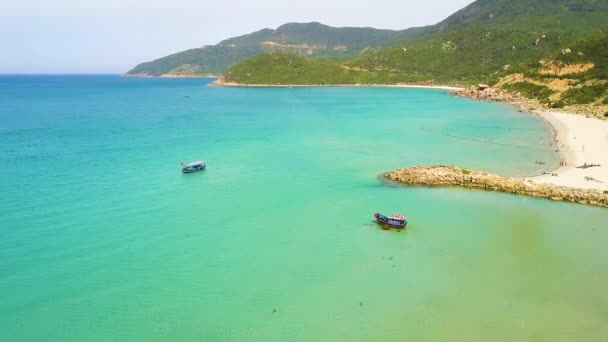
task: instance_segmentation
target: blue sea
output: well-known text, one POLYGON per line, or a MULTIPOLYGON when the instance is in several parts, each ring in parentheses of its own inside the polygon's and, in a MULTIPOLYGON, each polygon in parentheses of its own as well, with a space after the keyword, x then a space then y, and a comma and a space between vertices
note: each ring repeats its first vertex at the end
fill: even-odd
POLYGON ((384 172, 412 165, 451 164, 513 176, 530 176, 542 171, 535 161, 542 160, 549 169, 560 162, 551 145, 552 131, 539 117, 514 111, 509 105, 475 102, 451 96, 442 90, 381 88, 228 88, 208 86, 212 79, 128 78, 109 76, 0 76, 0 341, 456 341, 605 341, 608 335, 608 210, 496 193, 456 189, 433 189, 388 185, 378 178, 384 172), (410 223, 404 232, 382 230, 371 220, 376 212, 407 214, 410 223), (207 171, 188 175, 180 173, 180 162, 205 159, 207 171))

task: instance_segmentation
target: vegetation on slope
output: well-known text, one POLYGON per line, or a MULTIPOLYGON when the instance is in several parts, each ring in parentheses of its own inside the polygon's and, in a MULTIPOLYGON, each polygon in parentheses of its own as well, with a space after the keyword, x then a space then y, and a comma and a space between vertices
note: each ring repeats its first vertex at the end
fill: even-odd
POLYGON ((229 83, 265 85, 322 85, 355 84, 394 84, 402 82, 411 82, 420 81, 425 78, 416 79, 414 77, 401 74, 382 71, 353 70, 331 60, 319 60, 307 58, 290 52, 272 52, 254 56, 231 67, 227 72, 223 74, 222 81, 229 83))
POLYGON ((391 48, 366 53, 347 62, 350 67, 377 71, 381 70, 410 75, 426 75, 430 79, 441 82, 448 80, 470 83, 485 80, 506 69, 528 71, 532 64, 556 54, 580 42, 581 38, 587 39, 595 32, 608 29, 608 0, 478 0, 434 26, 424 34, 410 38, 391 48))
POLYGON ((224 76, 224 81, 245 84, 277 84, 282 85, 295 84, 302 85, 325 84, 344 84, 353 83, 352 73, 335 63, 324 61, 310 59, 291 53, 274 52, 255 56, 243 62, 234 65, 224 76))
POLYGON ((608 79, 608 29, 605 30, 598 32, 588 37, 572 47, 569 53, 564 51, 558 55, 555 62, 563 64, 592 63, 594 64, 594 68, 578 76, 572 75, 582 80, 597 79, 608 79))
POLYGON ((553 107, 560 107, 585 104, 595 104, 604 105, 608 96, 608 32, 598 32, 591 35, 586 35, 586 39, 570 47, 557 50, 538 61, 525 64, 513 70, 498 73, 495 77, 497 84, 508 90, 519 91, 518 85, 522 78, 539 86, 544 86, 551 89, 552 93, 549 97, 527 92, 524 88, 521 92, 524 96, 537 98, 553 107), (512 77, 515 73, 520 73, 521 77, 512 77))
POLYGON ((516 82, 518 83, 509 84, 503 87, 504 89, 514 93, 519 93, 524 96, 530 98, 535 98, 543 103, 550 104, 550 96, 556 93, 550 89, 546 86, 539 85, 526 82, 516 82))
POLYGON ((608 9, 608 0, 478 0, 456 12, 435 26, 440 30, 447 30, 471 27, 500 28, 517 28, 527 30, 541 29, 555 31, 563 31, 584 32, 597 27, 606 26, 606 16, 608 9))
POLYGON ((480 28, 474 28, 448 32, 440 35, 401 43, 398 47, 372 52, 350 60, 346 64, 351 67, 377 71, 387 71, 412 75, 423 75, 429 79, 441 82, 446 81, 456 81, 471 83, 483 80, 508 65, 524 63, 533 61, 557 49, 560 45, 560 39, 558 34, 540 34, 532 32, 509 30, 491 30, 480 28))
MULTIPOLYGON (((608 94, 608 85, 604 83, 605 84, 600 84, 589 86, 574 87, 567 90, 561 94, 561 99, 558 103, 559 107, 571 105, 583 104, 587 104, 595 102, 600 98, 602 98, 608 94)), ((606 99, 604 99, 602 103, 606 103, 606 99)))

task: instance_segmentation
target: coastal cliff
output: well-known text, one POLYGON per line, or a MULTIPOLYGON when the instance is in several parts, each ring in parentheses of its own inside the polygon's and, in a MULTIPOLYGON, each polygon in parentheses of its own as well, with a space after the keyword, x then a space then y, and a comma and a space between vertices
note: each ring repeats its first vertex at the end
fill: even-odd
POLYGON ((460 187, 508 193, 538 198, 543 198, 555 201, 569 202, 608 208, 608 191, 603 192, 598 190, 584 189, 578 189, 548 184, 539 184, 529 180, 502 176, 453 166, 435 165, 437 166, 418 166, 400 169, 384 174, 384 178, 390 181, 408 185, 415 185, 433 187, 459 186, 460 187))

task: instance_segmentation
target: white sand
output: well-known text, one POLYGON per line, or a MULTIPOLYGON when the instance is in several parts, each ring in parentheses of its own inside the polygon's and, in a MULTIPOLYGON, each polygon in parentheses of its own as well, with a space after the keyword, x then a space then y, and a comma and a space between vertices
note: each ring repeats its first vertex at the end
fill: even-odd
MULTIPOLYGON (((433 89, 454 90, 464 90, 464 88, 451 86, 444 86, 424 85, 402 84, 397 84, 395 85, 373 85, 371 86, 382 87, 388 87, 409 88, 416 88, 433 89)), ((364 86, 366 85, 361 85, 364 86)))
POLYGON ((544 175, 531 178, 536 183, 549 183, 576 188, 589 189, 608 190, 608 121, 604 121, 579 115, 553 112, 539 112, 537 113, 553 126, 556 132, 557 143, 567 165, 552 171, 559 176, 544 175), (584 164, 599 164, 602 166, 584 169, 576 168, 584 164), (598 181, 587 180, 586 177, 592 177, 598 181))
POLYGON ((464 88, 450 86, 432 85, 397 84, 332 84, 316 85, 312 84, 310 85, 288 84, 243 84, 231 82, 224 82, 218 79, 208 85, 214 86, 237 87, 267 88, 301 88, 324 87, 366 87, 389 88, 420 88, 431 89, 454 90, 463 90, 464 88))

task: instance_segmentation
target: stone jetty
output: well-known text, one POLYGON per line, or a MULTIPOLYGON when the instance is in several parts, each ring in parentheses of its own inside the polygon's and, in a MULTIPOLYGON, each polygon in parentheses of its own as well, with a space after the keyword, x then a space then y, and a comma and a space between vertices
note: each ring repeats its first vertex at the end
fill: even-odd
POLYGON ((608 208, 608 193, 597 190, 577 189, 549 184, 541 184, 525 179, 506 177, 479 171, 471 170, 454 166, 437 165, 435 166, 417 166, 395 170, 384 174, 385 179, 402 184, 435 187, 456 186, 491 191, 495 191, 565 202, 569 202, 608 208))

